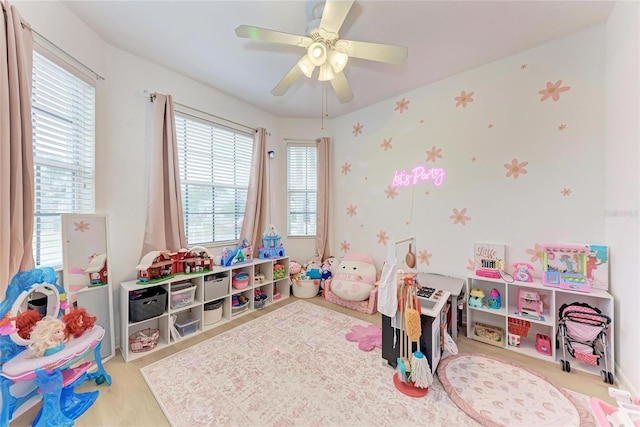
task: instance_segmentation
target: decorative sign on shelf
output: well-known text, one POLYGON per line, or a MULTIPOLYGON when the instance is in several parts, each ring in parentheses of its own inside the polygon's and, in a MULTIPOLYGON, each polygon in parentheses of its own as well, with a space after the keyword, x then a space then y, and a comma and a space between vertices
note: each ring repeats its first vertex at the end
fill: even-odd
POLYGON ((475 273, 480 276, 495 278, 500 278, 500 270, 504 268, 505 260, 505 245, 501 244, 481 243, 474 243, 474 259, 475 273))

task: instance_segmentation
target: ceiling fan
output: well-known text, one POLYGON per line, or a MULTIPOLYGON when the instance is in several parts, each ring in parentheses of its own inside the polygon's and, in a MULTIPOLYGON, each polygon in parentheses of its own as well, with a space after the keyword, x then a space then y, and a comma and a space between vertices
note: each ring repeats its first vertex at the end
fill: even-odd
POLYGON ((407 47, 401 46, 340 39, 338 33, 355 0, 327 0, 322 8, 322 2, 317 3, 313 10, 314 18, 320 18, 316 14, 321 13, 320 25, 312 25, 307 37, 246 25, 240 25, 235 31, 237 36, 250 39, 299 46, 308 51, 274 88, 271 92, 274 96, 282 96, 302 75, 311 78, 315 68, 319 67, 318 81, 329 81, 341 103, 346 103, 354 98, 348 82, 343 72, 349 58, 357 58, 393 64, 400 64, 404 62, 408 55, 407 47))

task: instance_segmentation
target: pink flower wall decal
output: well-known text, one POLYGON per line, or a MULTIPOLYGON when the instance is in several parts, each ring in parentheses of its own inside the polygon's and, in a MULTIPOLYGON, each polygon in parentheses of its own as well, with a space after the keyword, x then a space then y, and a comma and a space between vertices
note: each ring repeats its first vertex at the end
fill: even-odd
POLYGON ((351 218, 352 217, 357 215, 356 209, 357 211, 357 206, 353 205, 349 205, 349 207, 347 207, 347 216, 348 214, 351 218))
POLYGON ((562 124, 558 126, 558 131, 564 131, 567 127, 567 125, 566 124, 562 124))
POLYGON ((420 264, 425 264, 430 267, 430 258, 433 256, 426 250, 422 250, 424 251, 419 251, 418 256, 418 260, 420 264))
POLYGON ((542 95, 541 102, 551 97, 554 102, 560 100, 560 93, 568 91, 571 88, 568 86, 561 86, 563 80, 559 80, 554 84, 551 82, 547 82, 545 89, 539 91, 538 93, 542 95))
POLYGON ((389 238, 389 237, 386 232, 386 231, 381 230, 376 236, 378 239, 378 243, 381 244, 386 245, 389 238))
POLYGON ((355 138, 356 137, 362 133, 363 125, 358 122, 357 124, 353 126, 353 130, 352 132, 355 138))
POLYGON ((530 262, 535 263, 533 262, 541 261, 543 257, 543 247, 540 245, 536 243, 532 249, 526 249, 526 253, 530 255, 531 255, 530 262))
POLYGON ((391 145, 392 139, 393 138, 388 138, 390 139, 383 139, 383 143, 380 146, 386 151, 393 148, 392 143, 391 145))
POLYGON ((345 162, 343 166, 342 164, 341 171, 341 173, 345 175, 347 175, 350 171, 351 173, 351 164, 347 162, 345 162))
POLYGON ((437 158, 443 158, 442 153, 441 155, 442 149, 440 148, 436 148, 436 146, 433 146, 431 150, 427 151, 426 152, 427 156, 426 159, 427 163, 429 161, 436 162, 437 158))
POLYGON ((349 252, 350 248, 350 243, 345 240, 340 244, 340 250, 345 253, 349 252))
POLYGON ((400 101, 396 102, 396 106, 394 110, 395 111, 399 111, 400 115, 401 114, 406 110, 408 110, 410 101, 404 98, 400 101))
POLYGON ((466 269, 470 271, 474 271, 475 269, 474 261, 470 259, 466 260, 468 261, 466 268, 466 269))
POLYGON ((395 188, 390 185, 389 185, 387 189, 385 190, 386 196, 386 198, 394 199, 397 195, 398 197, 398 193, 395 189, 395 188))
POLYGON ((561 190, 561 194, 564 196, 570 196, 572 192, 572 190, 568 188, 563 188, 563 190, 561 190))
POLYGON ((467 94, 465 91, 461 91, 461 92, 460 96, 455 97, 456 103, 455 107, 461 106, 466 109, 467 103, 474 102, 473 98, 474 92, 471 92, 467 94))
POLYGON ((518 178, 520 174, 526 174, 527 170, 524 167, 528 165, 528 162, 519 163, 517 159, 513 159, 511 164, 504 164, 504 167, 509 171, 506 173, 506 177, 510 177, 513 176, 514 180, 518 178))
POLYGON ((523 70, 527 68, 528 66, 528 64, 522 64, 520 68, 522 69, 520 70, 523 70))
POLYGON ((453 211, 453 215, 449 216, 451 217, 449 218, 454 220, 453 223, 454 225, 459 223, 463 225, 463 226, 466 225, 466 221, 470 221, 472 217, 466 216, 467 210, 467 208, 464 208, 460 211, 454 208, 453 211))
POLYGON ((74 223, 74 231, 83 232, 89 230, 90 224, 83 221, 79 221, 81 222, 74 223))

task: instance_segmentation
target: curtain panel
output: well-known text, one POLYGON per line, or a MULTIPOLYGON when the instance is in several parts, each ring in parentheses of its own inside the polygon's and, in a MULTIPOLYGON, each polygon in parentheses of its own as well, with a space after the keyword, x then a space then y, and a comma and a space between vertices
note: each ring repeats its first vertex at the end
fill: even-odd
POLYGON ((329 254, 329 226, 330 204, 330 179, 331 173, 330 169, 331 149, 331 139, 327 137, 323 137, 316 140, 317 144, 318 167, 317 196, 316 254, 312 259, 320 264, 329 254))
POLYGON ((21 17, 17 9, 8 2, 2 1, 3 16, 0 32, 0 204, 0 293, 4 295, 10 279, 18 272, 34 268, 32 249, 34 214, 34 176, 31 105, 33 46, 32 34, 27 25, 23 26, 21 17))
POLYGON ((267 130, 264 128, 259 128, 255 130, 250 177, 245 212, 240 236, 241 240, 246 237, 252 246, 254 255, 257 256, 257 249, 261 244, 261 240, 262 234, 267 225, 267 217, 268 203, 270 203, 267 184, 267 180, 272 178, 267 176, 267 157, 266 148, 267 130))

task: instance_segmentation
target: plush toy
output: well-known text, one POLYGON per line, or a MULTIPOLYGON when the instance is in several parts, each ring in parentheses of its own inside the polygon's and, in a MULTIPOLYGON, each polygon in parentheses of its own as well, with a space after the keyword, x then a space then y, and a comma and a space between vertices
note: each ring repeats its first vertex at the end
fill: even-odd
POLYGON ((48 316, 37 322, 31 333, 29 346, 28 344, 30 358, 37 357, 48 356, 60 351, 64 348, 65 336, 65 325, 63 321, 59 319, 48 316))
POLYGON ((334 274, 334 277, 331 283, 331 291, 337 296, 348 301, 363 301, 368 299, 371 291, 375 288, 376 269, 372 259, 367 255, 358 253, 346 254, 334 274))
POLYGON ((18 315, 15 320, 15 324, 18 331, 18 335, 25 340, 29 340, 32 331, 34 327, 42 318, 41 314, 35 310, 26 310, 18 315))
POLYGON ((66 325, 65 332, 66 339, 78 338, 87 330, 91 329, 94 325, 97 318, 89 315, 84 308, 75 308, 61 318, 66 325))
POLYGON ((298 261, 292 260, 290 263, 289 271, 290 269, 290 275, 294 280, 298 278, 302 271, 302 265, 297 262, 298 261))

